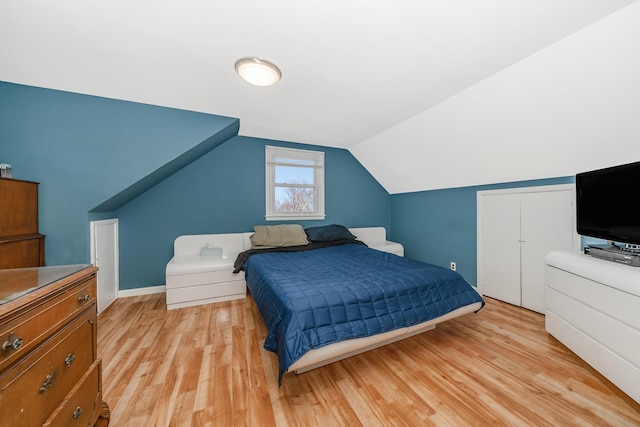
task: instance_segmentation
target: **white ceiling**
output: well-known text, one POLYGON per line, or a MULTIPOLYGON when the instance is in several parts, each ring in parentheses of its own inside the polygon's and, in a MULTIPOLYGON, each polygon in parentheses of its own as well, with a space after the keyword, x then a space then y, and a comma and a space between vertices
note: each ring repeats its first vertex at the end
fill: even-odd
POLYGON ((404 0, 350 1, 178 0, 42 0, 24 1, 0 0, 0 80, 4 81, 184 109, 240 118, 242 135, 336 147, 349 148, 429 108, 555 42, 633 2, 629 0, 404 0), (234 61, 242 56, 260 56, 275 62, 283 72, 282 81, 272 88, 251 87, 234 73, 234 61))

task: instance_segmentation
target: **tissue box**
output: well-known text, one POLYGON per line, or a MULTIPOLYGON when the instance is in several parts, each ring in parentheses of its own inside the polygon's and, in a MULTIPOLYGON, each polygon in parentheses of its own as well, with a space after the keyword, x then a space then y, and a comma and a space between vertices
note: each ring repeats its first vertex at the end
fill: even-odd
POLYGON ((223 248, 220 246, 216 247, 202 247, 201 250, 201 256, 204 256, 218 258, 222 258, 223 256, 223 248))

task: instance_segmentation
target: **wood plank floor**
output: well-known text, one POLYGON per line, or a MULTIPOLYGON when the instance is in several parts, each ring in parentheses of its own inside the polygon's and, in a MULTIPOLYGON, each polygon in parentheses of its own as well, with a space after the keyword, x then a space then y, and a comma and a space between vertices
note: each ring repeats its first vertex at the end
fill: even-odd
POLYGON ((545 331, 543 315, 490 299, 483 310, 439 325, 435 330, 300 375, 286 374, 280 388, 277 383, 277 357, 261 348, 266 331, 252 298, 170 311, 166 311, 164 293, 119 299, 99 316, 98 350, 103 362, 103 393, 111 409, 111 426, 423 426, 533 426, 640 426, 640 406, 621 393, 545 331))

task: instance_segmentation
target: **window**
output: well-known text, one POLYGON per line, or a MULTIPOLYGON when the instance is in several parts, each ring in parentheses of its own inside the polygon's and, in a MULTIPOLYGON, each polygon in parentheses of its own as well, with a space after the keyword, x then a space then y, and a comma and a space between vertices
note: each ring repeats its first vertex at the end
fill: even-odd
POLYGON ((324 206, 324 152, 266 146, 266 220, 287 220, 291 219, 308 220, 325 219, 324 206))

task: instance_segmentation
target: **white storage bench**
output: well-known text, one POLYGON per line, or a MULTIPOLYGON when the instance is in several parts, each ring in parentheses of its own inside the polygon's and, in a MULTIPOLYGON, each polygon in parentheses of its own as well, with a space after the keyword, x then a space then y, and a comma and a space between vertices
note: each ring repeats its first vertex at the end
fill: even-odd
POLYGON ((166 295, 167 309, 173 309, 209 303, 245 298, 246 294, 246 284, 244 280, 244 271, 233 274, 233 264, 238 254, 244 250, 244 233, 234 233, 232 234, 188 235, 178 237, 174 243, 174 256, 166 266, 166 295), (203 247, 212 249, 213 255, 201 255, 203 247))
MULTIPOLYGON (((167 309, 173 309, 243 298, 246 298, 246 284, 243 271, 233 274, 233 265, 239 253, 252 248, 249 237, 254 233, 241 233, 194 235, 179 236, 174 243, 174 256, 166 266, 166 297, 167 309), (203 255, 203 247, 210 254, 203 255)), ((384 227, 370 227, 366 228, 350 228, 350 232, 373 249, 396 254, 400 256, 404 256, 404 247, 400 244, 386 240, 386 231, 384 227)))

